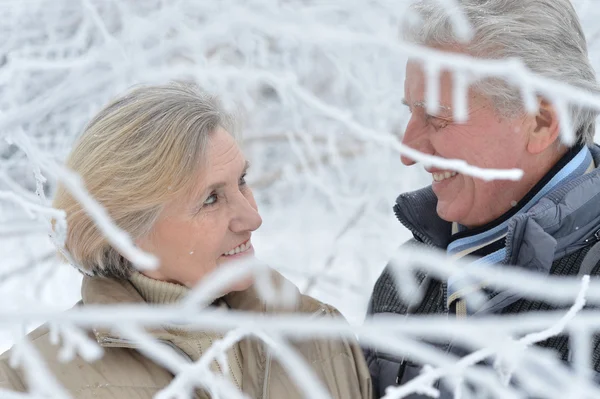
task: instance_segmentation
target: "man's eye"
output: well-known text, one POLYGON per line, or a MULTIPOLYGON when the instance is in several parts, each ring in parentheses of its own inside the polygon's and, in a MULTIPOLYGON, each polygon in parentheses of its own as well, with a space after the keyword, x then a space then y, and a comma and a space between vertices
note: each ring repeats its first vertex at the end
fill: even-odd
POLYGON ((448 125, 449 121, 448 120, 429 115, 426 115, 426 121, 427 123, 431 123, 434 127, 435 129, 439 129, 444 128, 448 125))
POLYGON ((212 205, 217 202, 218 197, 217 194, 212 194, 204 201, 203 205, 212 205))

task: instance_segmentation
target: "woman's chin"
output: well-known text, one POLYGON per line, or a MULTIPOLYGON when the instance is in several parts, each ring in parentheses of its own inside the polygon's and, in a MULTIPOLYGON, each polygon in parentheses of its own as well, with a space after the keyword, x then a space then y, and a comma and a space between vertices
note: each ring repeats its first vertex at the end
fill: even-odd
MULTIPOLYGON (((238 264, 244 269, 246 265, 246 262, 250 263, 254 261, 254 251, 253 247, 251 247, 242 253, 237 254, 228 256, 220 256, 218 263, 222 266, 232 264, 238 264)), ((232 284, 230 288, 226 291, 228 292, 239 291, 243 291, 251 287, 254 282, 254 276, 252 272, 250 275, 232 284)))
POLYGON ((244 291, 251 287, 253 285, 254 281, 254 277, 253 276, 249 276, 235 283, 234 283, 228 291, 229 292, 233 292, 244 291))

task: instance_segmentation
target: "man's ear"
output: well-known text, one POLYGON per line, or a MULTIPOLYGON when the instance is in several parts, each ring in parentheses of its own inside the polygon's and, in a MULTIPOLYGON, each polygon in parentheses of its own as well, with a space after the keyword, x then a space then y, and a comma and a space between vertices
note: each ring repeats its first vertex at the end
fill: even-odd
POLYGON ((558 115, 553 105, 544 99, 540 99, 537 113, 534 115, 533 128, 530 132, 527 147, 527 151, 532 154, 539 154, 555 143, 558 138, 560 130, 560 125, 558 115))

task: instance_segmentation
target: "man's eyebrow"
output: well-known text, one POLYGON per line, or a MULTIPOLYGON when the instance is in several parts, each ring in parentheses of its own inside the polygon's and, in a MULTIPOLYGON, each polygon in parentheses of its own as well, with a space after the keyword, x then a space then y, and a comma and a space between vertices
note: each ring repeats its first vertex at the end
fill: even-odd
MULTIPOLYGON (((411 105, 406 99, 402 99, 402 103, 410 108, 413 107, 421 108, 425 109, 426 105, 425 101, 419 101, 415 102, 411 105)), ((438 104, 438 108, 443 111, 452 111, 452 109, 450 106, 442 104, 438 104)))

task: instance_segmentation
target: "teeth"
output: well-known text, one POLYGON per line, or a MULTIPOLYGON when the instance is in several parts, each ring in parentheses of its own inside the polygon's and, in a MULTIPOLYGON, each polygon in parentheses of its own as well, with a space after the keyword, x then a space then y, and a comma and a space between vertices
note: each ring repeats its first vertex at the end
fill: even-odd
POLYGON ((223 256, 230 256, 243 252, 247 251, 250 248, 251 244, 249 239, 247 242, 223 254, 223 256))
POLYGON ((459 173, 455 172, 445 171, 447 172, 432 173, 432 174, 434 181, 439 182, 449 178, 455 176, 459 173))

